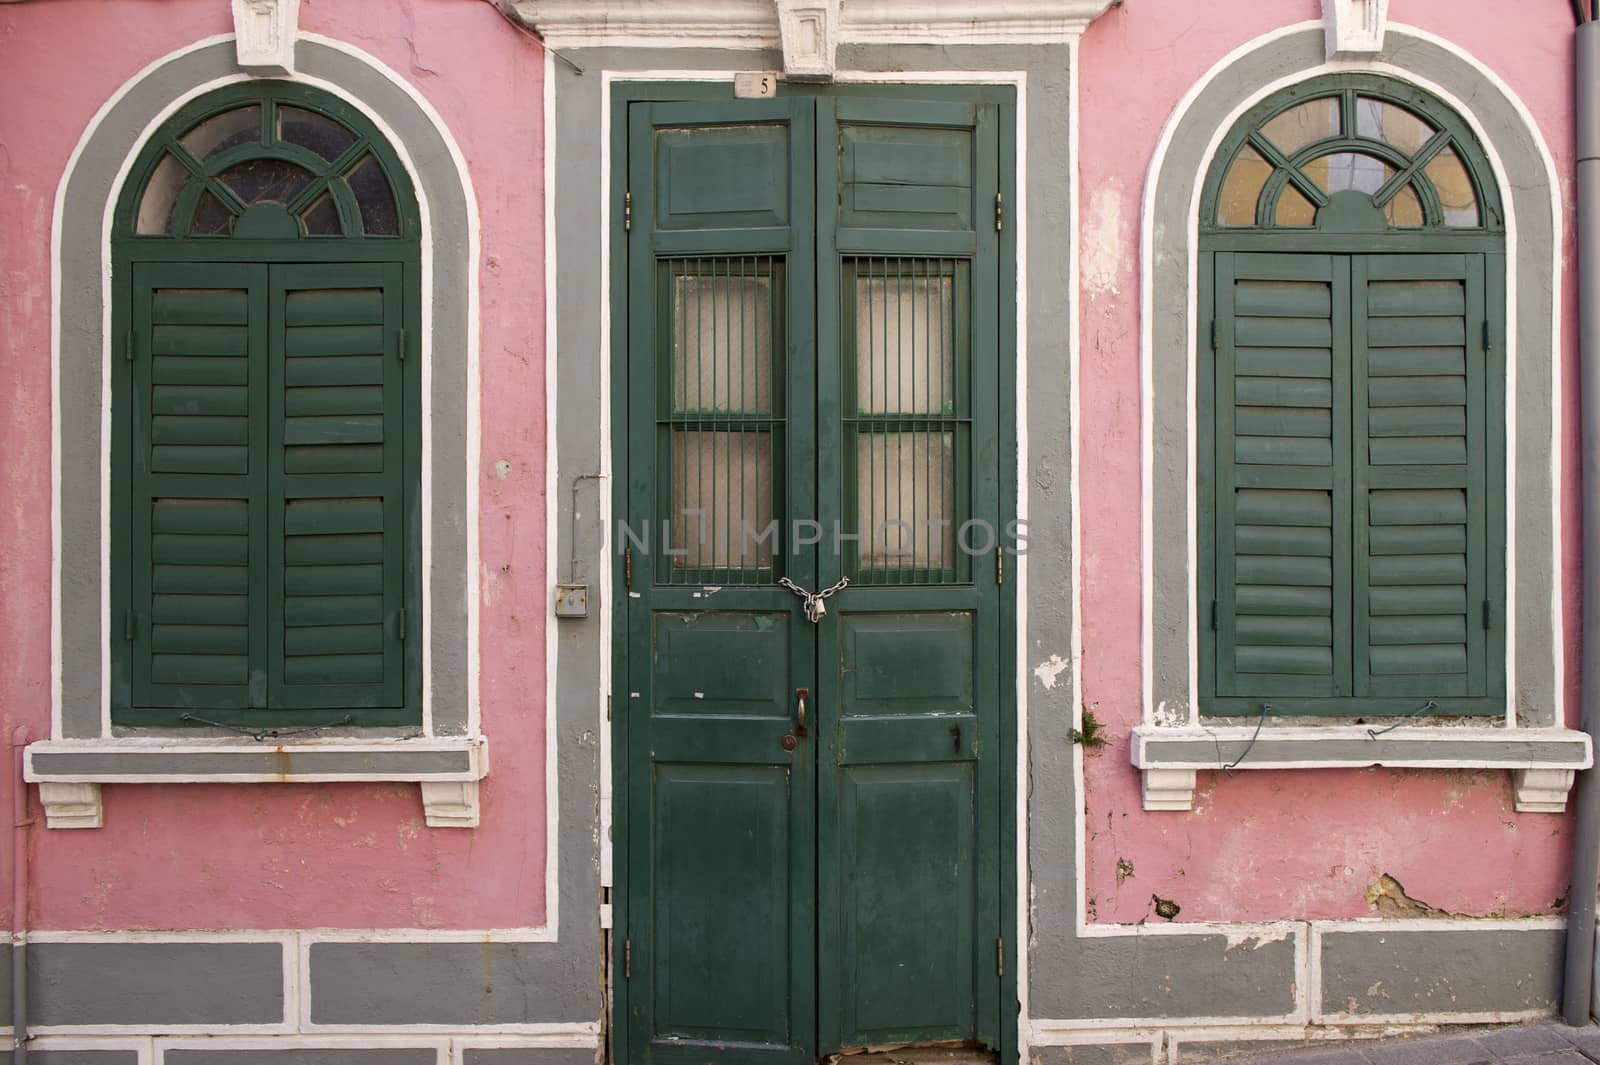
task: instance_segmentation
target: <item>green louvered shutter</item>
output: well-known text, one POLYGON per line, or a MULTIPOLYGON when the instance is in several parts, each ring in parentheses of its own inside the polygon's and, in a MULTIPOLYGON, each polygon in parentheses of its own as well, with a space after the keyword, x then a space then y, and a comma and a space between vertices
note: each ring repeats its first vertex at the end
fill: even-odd
POLYGON ((1277 697, 1334 697, 1349 694, 1350 661, 1348 272, 1342 259, 1328 256, 1217 253, 1215 268, 1216 338, 1214 386, 1215 696, 1264 701, 1277 697))
POLYGON ((406 489, 405 335, 402 329, 402 267, 390 263, 334 266, 278 266, 272 272, 269 544, 271 548, 268 624, 271 705, 275 709, 403 707, 405 642, 418 620, 405 614, 406 541, 411 524, 406 489))
POLYGON ((266 436, 265 392, 266 302, 267 268, 257 266, 168 264, 136 266, 132 281, 131 331, 124 354, 131 364, 130 551, 126 598, 119 620, 130 652, 132 703, 144 707, 235 709, 265 700, 266 674, 252 665, 261 661, 266 634, 257 617, 265 585, 251 563, 265 557, 264 528, 251 520, 266 488, 266 467, 255 459, 266 436))
POLYGON ((1487 619, 1493 614, 1486 564, 1490 481, 1486 385, 1486 333, 1482 255, 1361 255, 1352 259, 1354 435, 1354 548, 1355 554, 1354 675, 1355 695, 1417 699, 1487 695, 1489 682, 1487 619))

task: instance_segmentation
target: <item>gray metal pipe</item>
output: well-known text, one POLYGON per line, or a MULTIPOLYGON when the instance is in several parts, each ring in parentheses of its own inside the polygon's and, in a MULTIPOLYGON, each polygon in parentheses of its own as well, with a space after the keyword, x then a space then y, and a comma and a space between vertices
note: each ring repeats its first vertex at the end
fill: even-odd
MULTIPOLYGON (((1588 287, 1600 285, 1600 23, 1586 21, 1575 33, 1575 85, 1578 294, 1581 377, 1580 393, 1583 551, 1582 678, 1582 725, 1600 749, 1600 299, 1587 294, 1588 287)), ((1577 1027, 1590 1023, 1596 953, 1596 896, 1600 875, 1600 785, 1594 769, 1580 772, 1575 796, 1576 818, 1567 933, 1563 1012, 1566 1023, 1577 1027)))
POLYGON ((23 778, 25 751, 28 741, 28 729, 19 725, 11 734, 12 767, 10 783, 10 797, 13 815, 12 842, 12 1010, 13 1044, 12 1065, 27 1065, 29 1040, 26 948, 28 937, 28 871, 27 830, 32 823, 28 816, 28 791, 23 778))

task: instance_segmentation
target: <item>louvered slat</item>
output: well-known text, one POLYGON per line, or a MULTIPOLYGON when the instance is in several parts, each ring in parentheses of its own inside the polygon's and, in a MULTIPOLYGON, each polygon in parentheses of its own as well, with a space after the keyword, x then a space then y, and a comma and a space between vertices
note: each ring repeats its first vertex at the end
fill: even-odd
POLYGON ((265 413, 253 405, 253 373, 265 379, 266 267, 170 265, 137 267, 133 280, 133 449, 131 563, 128 567, 133 705, 155 708, 240 709, 265 700, 264 676, 252 675, 253 642, 264 635, 252 626, 259 590, 250 566, 265 561, 264 545, 253 538, 253 508, 266 483, 265 464, 251 461, 254 437, 265 439, 265 413))
POLYGON ((1486 597, 1485 357, 1479 325, 1483 317, 1482 266, 1476 256, 1358 256, 1351 262, 1354 304, 1355 555, 1354 682, 1357 696, 1427 698, 1485 695, 1485 635, 1478 607, 1486 597))
POLYGON ((403 589, 404 499, 398 268, 375 266, 355 268, 287 267, 274 274, 274 366, 279 368, 273 393, 273 542, 278 548, 276 585, 280 591, 270 623, 273 705, 298 709, 402 706, 403 676, 399 620, 403 589))
POLYGON ((1348 502, 1340 469, 1347 462, 1347 381, 1343 350, 1349 334, 1338 310, 1347 306, 1347 289, 1328 256, 1220 255, 1217 262, 1216 497, 1217 695, 1230 697, 1335 696, 1347 691, 1348 644, 1342 635, 1348 624, 1348 502))

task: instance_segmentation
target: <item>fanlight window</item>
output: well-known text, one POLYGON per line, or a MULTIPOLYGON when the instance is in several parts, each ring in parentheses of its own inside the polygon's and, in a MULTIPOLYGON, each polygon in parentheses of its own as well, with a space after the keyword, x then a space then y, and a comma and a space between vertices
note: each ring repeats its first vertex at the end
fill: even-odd
POLYGON ((1458 132, 1444 127, 1400 102, 1357 88, 1345 88, 1282 105, 1238 138, 1230 164, 1216 194, 1214 224, 1223 227, 1286 228, 1325 226, 1336 218, 1338 227, 1415 229, 1428 228, 1473 229, 1489 227, 1475 178, 1464 163, 1458 132))
POLYGON ((203 117, 164 144, 138 202, 133 232, 143 236, 291 239, 302 237, 401 237, 403 222, 391 179, 372 139, 329 114, 268 96, 203 117))

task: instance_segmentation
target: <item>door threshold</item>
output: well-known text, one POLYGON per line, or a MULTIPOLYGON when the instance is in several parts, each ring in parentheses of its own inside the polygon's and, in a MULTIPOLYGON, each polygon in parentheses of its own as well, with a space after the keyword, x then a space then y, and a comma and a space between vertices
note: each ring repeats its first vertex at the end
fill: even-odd
POLYGON ((820 1060, 825 1065, 997 1065, 998 1054, 975 1044, 955 1045, 943 1044, 899 1047, 862 1047, 828 1055, 820 1060))

